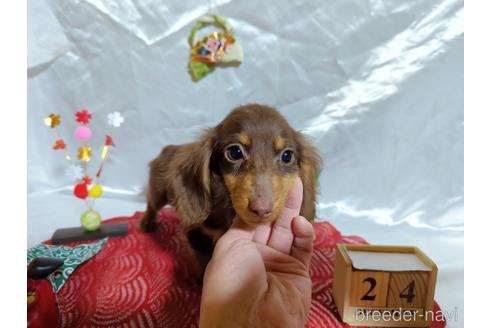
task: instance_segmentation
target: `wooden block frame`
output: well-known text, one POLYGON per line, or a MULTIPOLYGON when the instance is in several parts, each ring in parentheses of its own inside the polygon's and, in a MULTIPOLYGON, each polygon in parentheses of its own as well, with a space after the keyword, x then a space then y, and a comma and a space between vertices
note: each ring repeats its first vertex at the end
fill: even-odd
MULTIPOLYGON (((356 326, 404 327, 425 327, 430 325, 431 321, 431 316, 420 316, 420 314, 432 311, 434 302, 434 295, 438 269, 436 264, 419 249, 417 247, 403 246, 360 245, 354 244, 338 244, 336 250, 335 269, 333 283, 333 297, 339 313, 344 322, 356 326), (414 254, 432 271, 426 272, 427 278, 426 294, 423 301, 423 307, 409 308, 405 309, 419 314, 415 315, 415 320, 396 320, 382 321, 360 320, 360 317, 356 319, 356 307, 352 305, 353 301, 351 299, 352 286, 354 275, 362 271, 354 269, 348 251, 380 252, 385 253, 406 253, 414 254)), ((387 311, 399 309, 387 306, 365 309, 362 305, 359 309, 370 311, 387 311)), ((393 271, 389 273, 406 274, 417 274, 414 272, 399 272, 393 271)))

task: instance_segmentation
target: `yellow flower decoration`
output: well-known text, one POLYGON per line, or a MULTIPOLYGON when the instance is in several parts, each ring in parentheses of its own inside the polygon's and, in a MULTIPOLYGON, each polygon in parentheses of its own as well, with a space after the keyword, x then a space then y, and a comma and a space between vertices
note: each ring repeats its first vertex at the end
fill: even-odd
POLYGON ((44 120, 44 121, 47 126, 53 128, 60 125, 61 123, 61 115, 51 114, 44 120))
POLYGON ((90 157, 92 156, 92 152, 91 147, 86 145, 87 146, 80 147, 78 150, 78 159, 84 161, 90 161, 90 157))

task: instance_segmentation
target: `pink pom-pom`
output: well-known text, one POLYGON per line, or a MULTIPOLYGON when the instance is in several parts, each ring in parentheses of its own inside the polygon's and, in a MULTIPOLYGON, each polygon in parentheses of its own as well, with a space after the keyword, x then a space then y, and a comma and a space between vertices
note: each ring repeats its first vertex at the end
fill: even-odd
POLYGON ((81 126, 77 128, 76 129, 74 135, 77 140, 81 141, 85 141, 89 140, 92 136, 92 131, 86 126, 81 126))

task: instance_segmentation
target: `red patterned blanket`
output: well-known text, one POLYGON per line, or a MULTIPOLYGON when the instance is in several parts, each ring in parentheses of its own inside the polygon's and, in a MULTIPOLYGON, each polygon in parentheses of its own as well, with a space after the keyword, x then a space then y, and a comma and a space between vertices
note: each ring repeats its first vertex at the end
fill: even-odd
MULTIPOLYGON (((129 234, 124 237, 110 238, 104 248, 90 260, 78 267, 57 295, 60 312, 61 327, 164 327, 169 328, 198 327, 198 322, 201 288, 196 282, 196 275, 191 265, 193 256, 185 241, 185 237, 180 227, 178 218, 172 209, 163 209, 159 215, 160 225, 158 231, 151 234, 142 233, 138 229, 138 222, 142 214, 138 212, 131 217, 122 217, 111 219, 104 222, 120 222, 127 221, 129 225, 129 234)), ((328 222, 319 222, 314 224, 316 236, 311 271, 313 284, 312 303, 306 327, 350 327, 341 322, 331 295, 334 264, 335 248, 336 243, 366 243, 362 238, 355 236, 344 236, 328 222)), ((436 328, 445 327, 445 322, 433 322, 431 327, 436 328)), ((439 309, 435 303, 434 312, 439 309)))

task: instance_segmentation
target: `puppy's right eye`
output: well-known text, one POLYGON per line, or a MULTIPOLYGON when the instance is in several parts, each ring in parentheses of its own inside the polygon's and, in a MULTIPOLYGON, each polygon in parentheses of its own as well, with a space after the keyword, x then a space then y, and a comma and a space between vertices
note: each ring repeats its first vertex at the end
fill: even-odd
POLYGON ((235 162, 240 160, 244 158, 244 155, 242 150, 240 146, 238 145, 232 145, 227 148, 225 153, 226 157, 229 161, 235 162))

